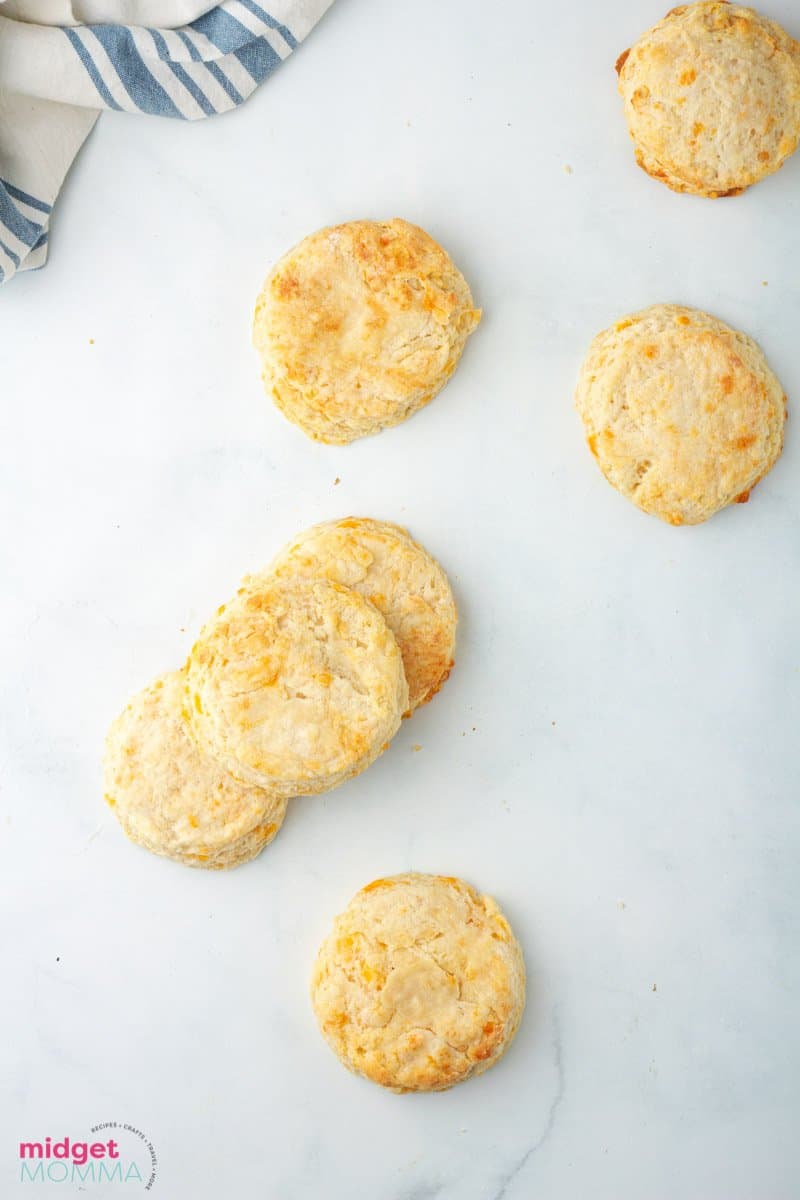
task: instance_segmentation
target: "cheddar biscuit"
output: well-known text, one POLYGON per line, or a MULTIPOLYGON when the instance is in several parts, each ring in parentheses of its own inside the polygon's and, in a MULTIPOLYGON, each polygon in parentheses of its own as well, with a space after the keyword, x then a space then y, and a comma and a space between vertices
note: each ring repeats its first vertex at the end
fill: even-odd
POLYGON ((525 969, 520 948, 497 903, 457 878, 418 874, 405 874, 374 881, 356 894, 320 948, 312 978, 312 1003, 322 1033, 346 1067, 396 1092, 443 1090, 487 1069, 503 1055, 517 1031, 525 1003, 525 969))
POLYGON ((235 866, 256 856, 276 835, 285 817, 286 801, 258 787, 239 782, 198 749, 188 732, 184 707, 185 681, 182 671, 165 674, 135 696, 113 724, 108 734, 104 770, 105 795, 127 836, 150 851, 189 865, 218 869, 235 866))
POLYGON ((277 263, 266 279, 256 304, 252 338, 261 358, 263 383, 279 409, 312 439, 340 445, 400 423, 432 399, 453 373, 468 337, 480 320, 467 283, 444 250, 425 231, 398 218, 385 222, 359 220, 324 229, 307 237, 277 263))
MULTIPOLYGON (((317 525, 299 535, 281 551, 267 570, 280 578, 323 578, 351 587, 366 597, 381 611, 400 648, 409 689, 409 708, 411 712, 432 698, 447 678, 454 663, 457 609, 446 575, 439 564, 400 526, 366 518, 351 517, 317 525)), ((247 587, 258 586, 262 575, 244 582, 247 587)))
POLYGON ((621 320, 594 339, 580 374, 575 401, 590 448, 607 480, 638 507, 674 525, 700 523, 728 504, 747 500, 752 489, 769 471, 782 451, 786 410, 785 393, 755 341, 698 309, 658 304, 621 320))
POLYGON ((674 190, 713 198, 737 194, 780 168, 800 142, 800 45, 775 23, 754 10, 720 0, 703 0, 675 8, 618 60, 619 84, 626 118, 639 166, 674 190))
POLYGON ((397 642, 377 609, 354 590, 328 582, 266 579, 260 588, 241 593, 202 630, 187 662, 187 708, 193 735, 204 750, 218 759, 232 775, 287 797, 325 791, 365 769, 388 745, 408 704, 408 691, 397 642))

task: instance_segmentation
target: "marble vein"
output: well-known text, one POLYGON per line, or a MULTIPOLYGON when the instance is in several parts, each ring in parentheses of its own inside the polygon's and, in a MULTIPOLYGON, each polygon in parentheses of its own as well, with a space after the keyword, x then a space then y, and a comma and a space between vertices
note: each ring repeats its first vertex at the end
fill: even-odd
POLYGON ((547 1141, 553 1130, 558 1110, 564 1097, 565 1081, 559 1008, 556 1004, 551 1013, 553 1055, 556 1072, 556 1088, 543 1130, 537 1139, 525 1152, 515 1165, 503 1178, 492 1200, 505 1200, 510 1189, 529 1161, 547 1141))

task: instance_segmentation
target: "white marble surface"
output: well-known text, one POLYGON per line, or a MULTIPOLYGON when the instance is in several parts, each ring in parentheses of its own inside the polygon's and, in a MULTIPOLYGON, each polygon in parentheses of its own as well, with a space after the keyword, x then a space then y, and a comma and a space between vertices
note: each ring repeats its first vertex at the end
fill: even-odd
MULTIPOLYGON (((155 1143, 164 1200, 270 1197, 282 1200, 525 1200, 788 1200, 798 1196, 798 795, 800 519, 798 512, 800 158, 742 198, 716 204, 673 195, 635 169, 615 90, 615 56, 662 13, 663 0, 548 5, 515 0, 498 13, 474 0, 339 1, 305 47, 238 114, 196 126, 105 116, 75 167, 53 222, 51 263, 0 293, 2 548, 2 900, 3 944, 0 1195, 20 1195, 15 1143, 114 1119, 139 1125, 155 1143), (224 876, 185 870, 129 846, 101 802, 99 764, 104 729, 131 692, 183 657, 202 619, 291 534, 317 520, 354 512, 405 522, 447 565, 462 609, 459 662, 450 683, 366 775, 329 796, 295 802, 279 839, 253 864, 224 876), (342 449, 311 445, 263 399, 249 339, 250 307, 268 264, 308 230, 350 216, 399 214, 422 223, 454 253, 486 315, 446 393, 401 428, 342 449), (346 1074, 317 1035, 306 993, 311 960, 332 916, 369 878, 410 868, 461 874, 500 898, 522 940, 530 970, 530 1005, 515 1047, 493 1072, 446 1095, 395 1097, 346 1074), (607 487, 586 451, 570 396, 589 337, 619 314, 662 299, 702 305, 760 339, 793 402, 786 453, 752 500, 695 529, 675 530, 640 514, 607 487)), ((796 0, 770 0, 769 11, 800 35, 796 0)))

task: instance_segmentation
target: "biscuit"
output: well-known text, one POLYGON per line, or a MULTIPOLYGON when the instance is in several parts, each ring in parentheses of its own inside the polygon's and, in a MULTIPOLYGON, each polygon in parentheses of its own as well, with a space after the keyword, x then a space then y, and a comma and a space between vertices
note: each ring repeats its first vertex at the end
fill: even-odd
POLYGON ((269 273, 256 304, 252 340, 261 357, 263 383, 279 409, 313 440, 341 445, 400 423, 430 401, 446 383, 458 363, 466 341, 480 319, 466 282, 444 250, 425 231, 398 218, 385 222, 360 220, 314 232, 283 257, 269 273))
POLYGON ((278 832, 285 816, 286 800, 232 778, 215 761, 200 751, 189 734, 183 709, 185 685, 183 672, 170 672, 136 695, 112 725, 107 738, 104 772, 105 795, 128 838, 152 852, 189 865, 218 869, 235 866, 256 856, 278 832))
POLYGON ((620 320, 595 338, 580 373, 575 399, 590 449, 607 480, 638 507, 674 525, 700 523, 734 501, 743 502, 781 455, 787 398, 756 342, 703 311, 672 305, 656 305, 620 320))
POLYGON ((325 581, 265 579, 261 588, 238 594, 201 632, 187 662, 187 705, 191 729, 200 746, 236 777, 286 797, 325 791, 365 769, 388 746, 408 705, 408 691, 397 642, 377 609, 354 590, 325 581))
MULTIPOLYGON (((353 588, 368 598, 382 613, 399 646, 409 689, 409 713, 432 698, 448 677, 454 662, 457 610, 447 577, 438 563, 400 526, 366 518, 351 517, 317 525, 300 534, 280 552, 267 571, 278 577, 324 578, 353 588)), ((245 581, 245 587, 259 586, 260 575, 245 581)))
POLYGON ((780 168, 800 142, 800 45, 778 25, 752 9, 714 0, 701 0, 675 8, 618 60, 619 90, 623 97, 625 114, 639 166, 674 190, 713 198, 737 194, 780 168))
POLYGON ((525 969, 520 947, 495 901, 456 878, 418 874, 405 874, 374 881, 356 894, 320 948, 312 977, 311 1000, 322 1033, 341 1061, 353 1071, 397 1092, 443 1090, 487 1069, 503 1055, 517 1031, 525 1003, 525 969))

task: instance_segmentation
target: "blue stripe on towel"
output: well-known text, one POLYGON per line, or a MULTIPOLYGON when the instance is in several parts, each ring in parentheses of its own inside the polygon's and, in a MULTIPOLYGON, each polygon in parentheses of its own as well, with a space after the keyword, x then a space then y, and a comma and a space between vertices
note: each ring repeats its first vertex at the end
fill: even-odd
POLYGON ((15 267, 19 267, 20 263, 20 257, 13 251, 0 239, 0 248, 11 260, 14 263, 15 267))
POLYGON ((242 103, 244 98, 233 84, 215 62, 209 62, 204 60, 199 49, 183 30, 178 29, 177 33, 187 47, 192 59, 197 62, 202 62, 203 65, 236 105, 242 103))
POLYGON ((265 39, 260 38, 234 52, 235 56, 257 83, 261 83, 282 61, 279 55, 265 39))
POLYGON ((95 25, 89 27, 103 46, 132 101, 140 110, 148 114, 182 118, 182 114, 159 82, 155 79, 135 44, 129 29, 123 26, 95 25))
POLYGON ((291 49, 295 49, 298 44, 296 39, 289 29, 278 21, 267 12, 254 0, 240 0, 240 3, 268 26, 274 29, 280 33, 291 49))
POLYGON ((66 27, 62 30, 77 53, 103 101, 106 106, 118 111, 122 111, 121 107, 115 100, 108 89, 94 61, 81 40, 72 28, 66 27))
POLYGON ((190 23, 188 27, 202 34, 206 37, 225 53, 233 52, 253 41, 254 34, 222 8, 217 7, 190 23))
POLYGON ((174 62, 169 64, 176 77, 193 97, 202 110, 205 116, 215 115, 217 111, 209 99, 196 82, 189 74, 182 65, 174 62))
POLYGON ((161 33, 154 29, 150 29, 150 33, 158 50, 160 58, 168 64, 176 77, 193 97, 206 116, 214 115, 216 110, 206 95, 181 64, 172 61, 171 55, 166 42, 161 33))
POLYGON ((41 233, 42 225, 29 220, 18 209, 5 189, 0 186, 0 224, 4 225, 17 239, 28 246, 32 246, 41 233))
POLYGON ((203 61, 202 56, 198 48, 182 29, 177 29, 176 32, 188 49, 190 56, 194 61, 203 61))
POLYGON ((203 64, 209 72, 227 93, 233 102, 237 105, 242 103, 244 98, 215 62, 208 62, 203 64))
POLYGON ((201 33, 226 53, 233 53, 249 73, 256 83, 260 83, 282 60, 263 38, 258 39, 238 21, 222 8, 218 7, 194 21, 189 27, 201 33))
POLYGON ((52 206, 43 201, 38 198, 31 195, 7 181, 0 179, 0 186, 12 197, 45 214, 49 214, 52 210, 52 206))

